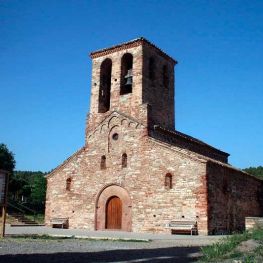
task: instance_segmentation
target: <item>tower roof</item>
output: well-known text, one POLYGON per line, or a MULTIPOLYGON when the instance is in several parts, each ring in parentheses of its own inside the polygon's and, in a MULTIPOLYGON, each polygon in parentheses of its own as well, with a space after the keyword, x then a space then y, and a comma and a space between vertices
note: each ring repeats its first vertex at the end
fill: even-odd
POLYGON ((160 55, 161 55, 167 58, 176 64, 177 64, 177 61, 170 56, 161 49, 156 46, 156 45, 152 43, 148 40, 143 37, 141 37, 129 41, 106 48, 101 49, 96 51, 91 52, 90 55, 91 58, 96 58, 98 57, 107 55, 112 53, 118 51, 129 48, 136 47, 142 45, 147 45, 152 47, 156 49, 160 55))

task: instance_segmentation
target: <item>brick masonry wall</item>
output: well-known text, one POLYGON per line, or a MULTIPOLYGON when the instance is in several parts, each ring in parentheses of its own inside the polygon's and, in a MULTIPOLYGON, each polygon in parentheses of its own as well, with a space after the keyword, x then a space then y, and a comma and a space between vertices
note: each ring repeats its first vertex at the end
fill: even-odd
POLYGON ((121 50, 111 54, 93 59, 92 62, 92 80, 91 103, 89 117, 87 125, 87 130, 92 131, 101 121, 107 117, 110 112, 103 113, 98 113, 98 103, 100 83, 100 68, 101 64, 104 60, 108 58, 112 60, 111 88, 110 111, 114 111, 114 110, 126 113, 126 114, 139 120, 141 119, 140 110, 142 103, 142 46, 138 46, 127 50, 121 50), (120 96, 121 75, 121 58, 125 53, 129 53, 133 55, 133 82, 132 93, 121 95, 120 96))
POLYGON ((175 116, 174 93, 175 92, 174 85, 174 61, 170 60, 158 53, 158 50, 146 44, 143 47, 143 68, 142 72, 143 78, 142 97, 143 103, 147 103, 151 105, 151 125, 159 125, 168 129, 175 129, 175 116), (167 86, 164 85, 163 78, 163 66, 167 66, 167 86), (150 58, 154 59, 154 63, 153 68, 150 67, 150 58), (150 73, 151 69, 152 69, 153 73, 153 78, 150 78, 150 73))
POLYGON ((160 134, 153 128, 155 124, 174 131, 174 74, 173 69, 175 61, 146 41, 138 40, 92 54, 92 80, 90 112, 87 117, 86 140, 85 146, 72 156, 48 176, 47 181, 46 212, 45 221, 48 226, 52 217, 69 217, 69 228, 85 228, 91 230, 105 228, 105 207, 110 196, 118 196, 122 202, 122 229, 127 231, 146 232, 165 232, 170 231, 164 227, 170 220, 182 219, 197 220, 200 234, 227 232, 235 230, 244 229, 246 216, 262 216, 262 182, 225 164, 210 160, 215 159, 227 163, 227 154, 221 153, 206 146, 199 147, 197 143, 189 145, 189 140, 183 140, 176 136, 160 134), (104 113, 98 113, 98 109, 101 63, 106 59, 111 59, 112 65, 110 110, 104 113), (131 53, 133 57, 133 82, 132 93, 120 95, 121 59, 125 53, 131 53), (149 63, 150 57, 155 57, 155 80, 150 79, 149 72, 149 63), (169 172, 172 176, 172 189, 165 188, 165 176, 169 172), (163 85, 163 65, 167 65, 168 79, 168 86, 163 85), (122 156, 125 152, 128 156, 127 167, 122 167, 122 156), (101 169, 101 156, 106 156, 106 169, 101 169), (66 189, 66 180, 71 179, 70 191, 66 189), (113 139, 113 134, 118 134, 118 140, 113 139))
POLYGON ((208 213, 209 217, 209 233, 231 233, 231 232, 245 229, 245 217, 253 217, 262 216, 263 212, 263 204, 262 187, 263 182, 241 171, 218 164, 209 161, 207 164, 209 203, 208 213))
POLYGON ((174 129, 175 122, 174 117, 174 61, 165 57, 160 54, 157 49, 146 44, 141 44, 141 45, 124 49, 118 50, 112 53, 97 57, 92 59, 91 107, 87 119, 87 126, 86 133, 91 131, 113 111, 123 112, 129 116, 137 119, 142 122, 147 121, 147 125, 151 125, 158 124, 167 128, 174 129), (110 110, 105 113, 98 113, 98 106, 100 83, 101 64, 107 59, 112 60, 111 88, 110 105, 110 110), (120 95, 121 77, 121 60, 124 54, 131 53, 133 57, 133 64, 132 93, 120 95), (149 61, 150 57, 154 57, 155 61, 154 73, 155 77, 154 80, 150 80, 149 75, 149 61), (163 66, 166 65, 167 67, 168 87, 163 86, 163 66), (143 112, 146 107, 147 109, 147 113, 143 112), (150 107, 144 106, 146 105, 150 105, 150 107))
POLYGON ((145 126, 117 113, 112 113, 89 137, 88 145, 48 177, 48 185, 46 207, 46 223, 49 224, 51 217, 69 217, 69 228, 86 228, 93 231, 96 224, 96 202, 102 189, 109 185, 115 184, 125 189, 129 194, 132 204, 131 230, 139 232, 166 232, 165 224, 174 219, 181 219, 183 215, 185 219, 197 219, 199 226, 199 233, 207 234, 207 217, 206 176, 206 166, 204 161, 199 159, 194 155, 188 155, 176 148, 158 142, 148 137, 145 126), (166 173, 171 173, 173 177, 173 187, 169 190, 165 189, 164 182, 166 173), (124 152, 128 155, 128 168, 121 168, 121 157, 124 152), (100 162, 102 154, 106 156, 106 170, 100 170, 100 162), (66 191, 66 179, 72 177, 71 191, 66 191), (118 132, 120 138, 116 141, 112 140, 111 135, 118 132))

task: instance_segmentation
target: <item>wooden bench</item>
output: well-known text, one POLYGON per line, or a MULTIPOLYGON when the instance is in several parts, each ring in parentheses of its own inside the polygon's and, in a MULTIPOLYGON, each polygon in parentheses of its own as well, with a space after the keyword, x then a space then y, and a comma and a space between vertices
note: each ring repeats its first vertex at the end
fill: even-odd
POLYGON ((170 229, 171 229, 172 234, 176 232, 182 232, 180 233, 190 232, 192 236, 193 233, 197 234, 198 233, 197 228, 197 223, 196 221, 188 220, 174 220, 169 222, 166 227, 170 229))
POLYGON ((52 218, 50 221, 52 225, 52 227, 59 226, 61 226, 61 228, 68 228, 68 223, 69 219, 67 218, 52 218))

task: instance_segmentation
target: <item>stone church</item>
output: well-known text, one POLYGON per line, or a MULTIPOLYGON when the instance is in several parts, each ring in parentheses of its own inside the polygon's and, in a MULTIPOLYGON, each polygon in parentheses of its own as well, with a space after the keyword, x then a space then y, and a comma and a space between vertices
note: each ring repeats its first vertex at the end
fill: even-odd
POLYGON ((90 53, 92 61, 91 102, 86 124, 85 145, 50 173, 47 178, 47 188, 45 222, 50 226, 52 218, 68 218, 69 228, 83 228, 89 230, 119 229, 124 231, 145 232, 165 232, 170 231, 166 226, 171 220, 196 220, 199 234, 212 234, 243 230, 245 226, 245 216, 263 216, 262 181, 231 166, 228 162, 229 154, 213 147, 199 140, 175 130, 174 77, 174 66, 178 63, 162 50, 144 38, 139 38, 131 41, 90 53))

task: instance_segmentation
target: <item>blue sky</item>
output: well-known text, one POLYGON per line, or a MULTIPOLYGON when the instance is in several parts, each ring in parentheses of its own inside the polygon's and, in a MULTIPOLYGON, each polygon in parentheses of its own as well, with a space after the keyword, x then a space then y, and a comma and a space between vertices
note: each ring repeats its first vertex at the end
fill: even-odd
POLYGON ((85 117, 89 109, 91 74, 91 61, 88 54, 92 51, 143 36, 153 42, 180 62, 176 67, 176 129, 202 140, 215 147, 230 153, 230 163, 240 168, 262 165, 263 147, 262 133, 263 127, 262 115, 263 83, 263 1, 206 1, 200 0, 146 1, 69 1, 16 1, 0 1, 0 142, 4 143, 14 152, 18 170, 37 170, 48 171, 54 168, 84 144, 85 117))

